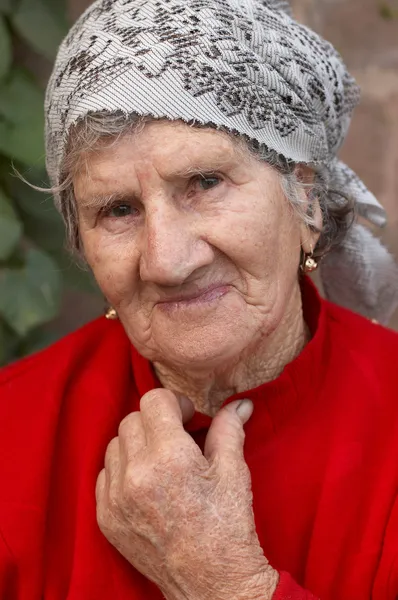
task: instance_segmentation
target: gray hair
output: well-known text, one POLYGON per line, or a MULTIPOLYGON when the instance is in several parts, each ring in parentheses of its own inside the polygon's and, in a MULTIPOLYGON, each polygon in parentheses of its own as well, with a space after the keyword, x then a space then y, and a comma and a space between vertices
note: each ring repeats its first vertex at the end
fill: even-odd
MULTIPOLYGON (((318 199, 323 219, 323 225, 319 240, 314 252, 315 256, 320 257, 343 240, 354 220, 354 203, 340 190, 330 190, 328 183, 327 169, 321 166, 314 167, 315 176, 312 184, 299 181, 295 169, 297 164, 286 159, 281 155, 254 141, 241 134, 235 134, 218 127, 217 129, 229 136, 242 151, 260 161, 264 161, 276 169, 281 176, 281 187, 287 199, 297 214, 311 230, 317 230, 313 208, 314 201, 318 199), (307 201, 303 201, 302 193, 303 187, 306 192, 307 201)), ((140 133, 147 123, 155 121, 155 117, 133 114, 128 117, 118 111, 111 113, 103 111, 88 114, 70 129, 66 151, 61 166, 60 185, 49 190, 60 195, 60 210, 66 226, 67 244, 69 249, 81 256, 81 244, 78 225, 77 210, 73 185, 73 178, 78 168, 81 168, 81 158, 83 153, 94 150, 101 144, 109 142, 113 146, 123 135, 140 133)), ((203 128, 203 124, 191 123, 192 126, 203 128)), ((215 128, 210 123, 206 128, 215 128)))
POLYGON ((334 47, 289 16, 288 0, 96 0, 73 26, 60 48, 46 94, 46 130, 47 168, 52 185, 65 187, 54 195, 57 206, 64 215, 72 248, 80 245, 70 171, 65 156, 78 157, 82 139, 107 137, 110 124, 114 139, 133 126, 133 113, 229 131, 237 141, 254 140, 258 145, 246 144, 262 160, 266 160, 280 172, 282 186, 292 206, 311 228, 315 226, 314 209, 319 201, 323 215, 323 226, 315 252, 318 256, 330 249, 322 262, 320 273, 326 298, 385 322, 398 303, 397 270, 393 259, 379 241, 359 223, 353 223, 352 203, 362 219, 378 226, 386 224, 386 212, 357 175, 337 157, 348 130, 352 112, 359 100, 359 89, 334 47), (93 123, 94 114, 107 112, 113 122, 106 124, 102 118, 93 123), (312 167, 316 181, 308 183, 303 165, 312 167))

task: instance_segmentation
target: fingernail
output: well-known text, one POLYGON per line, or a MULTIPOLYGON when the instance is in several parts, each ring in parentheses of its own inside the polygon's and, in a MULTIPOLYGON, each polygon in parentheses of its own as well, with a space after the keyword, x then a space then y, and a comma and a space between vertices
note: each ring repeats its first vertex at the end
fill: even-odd
POLYGON ((244 424, 248 421, 251 416, 253 412, 254 407, 252 401, 248 399, 243 399, 237 406, 236 411, 243 424, 244 424))

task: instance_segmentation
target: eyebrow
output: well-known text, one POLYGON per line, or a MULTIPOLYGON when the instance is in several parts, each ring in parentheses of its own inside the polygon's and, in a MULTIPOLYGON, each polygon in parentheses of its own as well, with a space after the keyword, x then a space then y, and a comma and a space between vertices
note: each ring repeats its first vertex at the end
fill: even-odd
MULTIPOLYGON (((166 178, 186 178, 198 175, 213 174, 220 170, 231 170, 242 163, 241 156, 234 147, 232 155, 225 157, 220 156, 216 158, 207 157, 202 161, 198 162, 194 161, 185 167, 175 169, 168 174, 166 178)), ((115 204, 130 203, 133 201, 139 201, 139 197, 133 192, 128 192, 117 191, 107 194, 100 193, 96 194, 91 194, 78 200, 78 207, 84 211, 104 209, 115 204)))
POLYGON ((129 203, 137 197, 133 193, 121 192, 115 192, 108 194, 93 194, 78 200, 78 205, 82 210, 87 211, 97 209, 104 209, 115 204, 129 203))
POLYGON ((170 175, 171 178, 176 177, 185 177, 191 175, 206 173, 214 173, 223 169, 229 170, 238 165, 241 158, 237 152, 234 152, 232 156, 224 157, 219 157, 211 159, 211 156, 199 162, 193 160, 191 164, 179 169, 175 169, 170 175))

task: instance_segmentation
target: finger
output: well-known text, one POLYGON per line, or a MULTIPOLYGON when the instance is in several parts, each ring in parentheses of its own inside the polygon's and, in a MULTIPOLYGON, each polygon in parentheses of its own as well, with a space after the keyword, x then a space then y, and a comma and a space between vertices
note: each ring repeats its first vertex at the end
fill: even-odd
POLYGON ((171 438, 189 441, 189 443, 193 442, 192 438, 185 431, 183 427, 183 419, 187 419, 193 417, 194 408, 189 406, 190 401, 187 399, 178 399, 174 393, 169 390, 159 388, 149 392, 142 397, 140 403, 142 421, 148 445, 168 440, 171 438))
POLYGON ((115 436, 110 442, 107 447, 104 460, 105 469, 108 479, 110 479, 116 476, 119 470, 120 454, 119 442, 119 438, 115 436))
POLYGON ((102 469, 97 478, 95 491, 96 501, 97 505, 103 503, 104 495, 105 494, 106 480, 105 469, 102 469))
POLYGON ((104 462, 105 485, 104 500, 110 496, 113 490, 117 489, 119 484, 121 467, 120 462, 120 455, 119 438, 115 436, 108 445, 105 455, 104 462))
POLYGON ((97 523, 101 531, 104 532, 104 525, 106 521, 106 515, 108 514, 109 498, 109 481, 106 475, 105 468, 99 474, 97 479, 95 491, 96 501, 96 517, 97 523))
POLYGON ((120 423, 118 432, 121 457, 122 463, 124 464, 131 460, 147 446, 146 437, 140 412, 136 411, 126 416, 120 423))
POLYGON ((105 477, 105 481, 102 499, 102 508, 107 507, 111 509, 114 513, 119 509, 120 501, 120 490, 124 479, 125 471, 122 465, 120 445, 120 438, 115 436, 108 445, 105 455, 105 466, 104 471, 105 477))
POLYGON ((204 455, 211 463, 216 457, 233 466, 237 462, 243 460, 244 431, 243 427, 250 417, 253 411, 253 403, 249 400, 239 400, 230 403, 221 409, 214 418, 208 432, 205 443, 204 455))

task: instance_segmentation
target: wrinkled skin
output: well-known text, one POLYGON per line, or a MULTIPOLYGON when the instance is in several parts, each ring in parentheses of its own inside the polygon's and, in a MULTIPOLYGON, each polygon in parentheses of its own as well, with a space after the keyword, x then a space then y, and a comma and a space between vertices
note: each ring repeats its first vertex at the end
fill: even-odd
POLYGON ((272 167, 238 151, 228 135, 211 130, 198 130, 181 123, 156 122, 147 125, 140 134, 119 139, 82 156, 81 167, 74 180, 81 238, 85 256, 104 295, 115 309, 130 339, 139 352, 153 363, 163 386, 188 396, 202 412, 213 415, 223 400, 236 392, 247 390, 274 378, 301 350, 305 342, 305 328, 302 314, 298 272, 301 248, 308 253, 315 245, 317 237, 298 218, 284 196, 279 175, 272 167), (210 294, 202 293, 213 287, 210 294))
POLYGON ((106 452, 105 469, 99 476, 97 486, 97 512, 99 526, 104 534, 129 562, 158 585, 168 600, 190 599, 195 600, 267 599, 272 597, 279 576, 267 563, 256 535, 253 518, 250 474, 243 457, 243 421, 247 420, 252 406, 239 417, 236 411, 237 402, 232 403, 218 412, 208 433, 204 455, 189 435, 183 430, 182 419, 193 415, 186 401, 181 403, 183 411, 175 396, 167 390, 160 389, 147 393, 141 400, 141 411, 130 414, 120 425, 118 437, 111 441, 106 452))
MULTIPOLYGON (((249 473, 242 454, 244 432, 233 403, 219 410, 222 403, 231 394, 247 390, 275 378, 302 349, 307 340, 297 273, 301 249, 310 253, 318 238, 299 220, 283 195, 279 175, 273 168, 239 152, 227 135, 211 130, 198 130, 181 123, 158 122, 147 125, 140 134, 125 136, 84 155, 74 181, 81 239, 85 256, 104 295, 115 308, 129 338, 141 354, 151 361, 164 388, 143 396, 140 411, 129 415, 120 426, 119 436, 110 443, 97 487, 98 522, 103 533, 131 564, 159 586, 168 600, 243 600, 271 598, 278 578, 263 554, 255 532, 249 473), (195 409, 214 417, 203 453, 183 428, 181 410, 173 392, 191 399, 195 409)), ((315 210, 321 226, 319 206, 315 210)))

